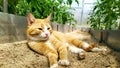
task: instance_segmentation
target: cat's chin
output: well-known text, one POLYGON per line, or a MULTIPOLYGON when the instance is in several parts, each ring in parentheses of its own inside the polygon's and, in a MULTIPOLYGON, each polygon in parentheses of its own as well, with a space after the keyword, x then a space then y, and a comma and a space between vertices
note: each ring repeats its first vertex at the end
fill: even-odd
POLYGON ((43 41, 46 41, 50 38, 48 37, 44 37, 39 40, 43 41))

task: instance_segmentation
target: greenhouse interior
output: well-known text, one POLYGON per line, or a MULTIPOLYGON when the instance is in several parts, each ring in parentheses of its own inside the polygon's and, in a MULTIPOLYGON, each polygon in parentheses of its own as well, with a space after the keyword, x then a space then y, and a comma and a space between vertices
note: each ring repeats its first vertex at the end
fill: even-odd
POLYGON ((0 0, 0 68, 120 68, 120 15, 120 1, 118 0, 0 0))

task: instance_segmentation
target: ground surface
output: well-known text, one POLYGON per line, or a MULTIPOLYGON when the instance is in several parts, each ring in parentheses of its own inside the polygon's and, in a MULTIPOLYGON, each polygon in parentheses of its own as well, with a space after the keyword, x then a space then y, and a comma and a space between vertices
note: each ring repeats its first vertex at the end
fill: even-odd
MULTIPOLYGON (((0 68, 49 68, 49 66, 48 59, 42 55, 39 54, 31 50, 28 47, 26 43, 26 41, 22 41, 18 42, 10 43, 0 44, 0 68)), ((76 54, 72 54, 74 53, 69 52, 69 57, 70 65, 68 66, 60 66, 59 64, 59 68, 120 68, 120 52, 117 52, 112 50, 103 44, 100 44, 96 43, 97 45, 97 47, 101 48, 105 48, 108 50, 104 52, 86 52, 86 58, 82 60, 79 60, 78 55, 76 54)), ((90 39, 88 40, 85 41, 92 42, 96 42, 95 40, 90 39)))

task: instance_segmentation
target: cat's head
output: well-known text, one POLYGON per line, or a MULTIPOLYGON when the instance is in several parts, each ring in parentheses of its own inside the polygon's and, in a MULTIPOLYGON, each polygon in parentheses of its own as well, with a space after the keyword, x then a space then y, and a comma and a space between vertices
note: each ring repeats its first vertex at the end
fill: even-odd
POLYGON ((28 39, 38 41, 44 41, 48 40, 52 32, 52 29, 49 23, 50 23, 50 19, 51 15, 50 14, 47 18, 43 19, 36 19, 30 12, 27 17, 28 24, 27 35, 28 39))

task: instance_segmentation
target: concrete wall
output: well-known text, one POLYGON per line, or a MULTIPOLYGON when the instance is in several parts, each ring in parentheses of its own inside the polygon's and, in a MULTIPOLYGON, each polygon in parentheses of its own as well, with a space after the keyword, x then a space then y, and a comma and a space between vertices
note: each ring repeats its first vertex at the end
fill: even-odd
POLYGON ((27 39, 26 38, 26 33, 27 21, 26 17, 18 16, 10 14, 0 12, 0 43, 4 43, 18 41, 27 39))
POLYGON ((115 50, 116 50, 120 51, 120 30, 107 30, 109 31, 106 30, 102 31, 103 33, 102 34, 102 38, 101 36, 101 30, 91 30, 90 32, 94 38, 100 42, 104 42, 105 43, 110 47, 115 50))
MULTIPOLYGON (((26 40, 26 35, 27 21, 26 17, 14 15, 13 14, 9 14, 0 12, 0 43, 6 43, 13 42, 17 41, 26 40)), ((61 31, 62 32, 68 32, 74 30, 74 28, 69 25, 65 24, 63 25, 64 24, 51 23, 53 30, 61 31)))
POLYGON ((105 37, 107 38, 103 41, 107 42, 107 43, 110 47, 116 49, 114 50, 119 50, 120 52, 120 30, 114 30, 116 31, 112 30, 107 32, 105 37))

